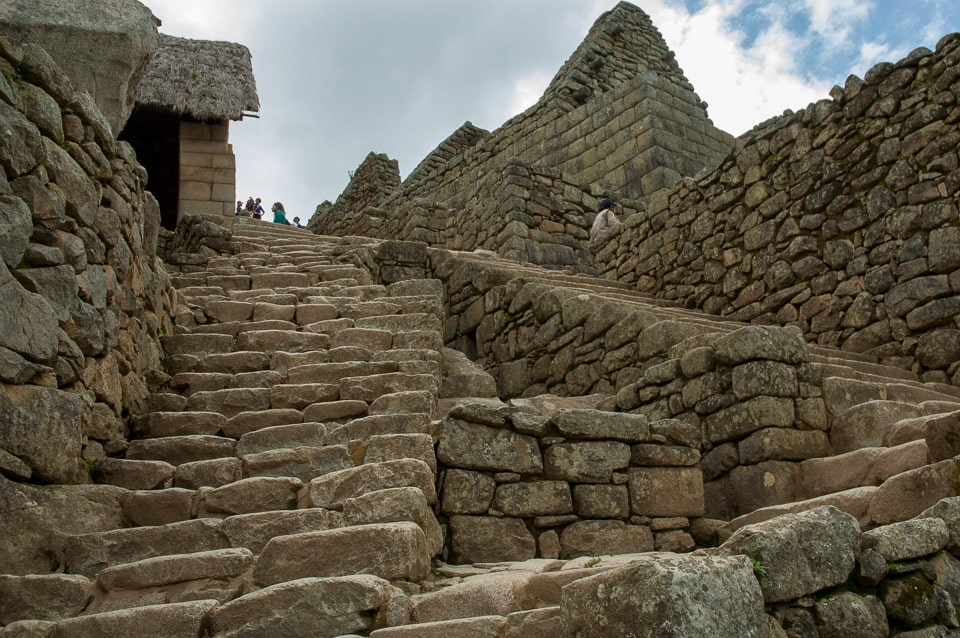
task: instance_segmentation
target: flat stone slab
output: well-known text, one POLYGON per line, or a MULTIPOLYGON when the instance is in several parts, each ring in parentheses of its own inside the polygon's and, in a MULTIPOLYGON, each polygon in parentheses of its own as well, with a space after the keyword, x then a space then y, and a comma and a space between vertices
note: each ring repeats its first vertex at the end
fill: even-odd
POLYGON ((185 463, 197 461, 235 456, 236 441, 228 438, 208 435, 182 436, 153 439, 142 439, 131 441, 126 452, 126 458, 138 460, 152 460, 163 461, 176 466, 185 463))
POLYGON ((199 507, 199 515, 231 515, 274 510, 287 510, 296 508, 298 491, 303 487, 303 482, 297 478, 287 477, 252 477, 218 488, 201 488, 198 493, 199 507))
POLYGON ((309 577, 340 576, 361 573, 372 574, 388 580, 402 579, 417 583, 429 575, 431 558, 423 531, 416 523, 408 522, 391 523, 362 525, 274 538, 270 540, 257 560, 253 575, 255 583, 267 585, 309 577))
POLYGON ((280 425, 259 429, 241 436, 237 446, 237 453, 240 457, 267 451, 284 448, 307 447, 323 447, 326 443, 326 426, 322 423, 312 422, 308 423, 297 423, 286 425, 280 425))
POLYGON ((196 435, 215 435, 219 433, 227 422, 227 418, 222 414, 214 412, 191 411, 193 412, 156 412, 150 413, 139 419, 136 429, 136 434, 141 438, 156 438, 173 436, 196 435))
POLYGON ((50 638, 73 638, 77 636, 96 636, 100 638, 127 638, 144 634, 144 628, 149 628, 150 638, 183 638, 189 636, 199 636, 208 613, 217 606, 216 600, 203 600, 193 602, 147 606, 77 617, 58 622, 50 634, 50 638))
POLYGON ((425 462, 415 459, 398 460, 367 464, 329 474, 313 479, 301 495, 301 507, 320 507, 341 510, 345 499, 355 498, 369 492, 396 487, 416 487, 422 490, 430 504, 436 503, 436 492, 434 474, 425 462))
POLYGON ((0 575, 0 624, 5 625, 21 620, 58 620, 77 616, 83 611, 94 597, 94 585, 88 578, 79 575, 61 574, 18 576, 0 575))
POLYGON ((64 561, 67 572, 92 577, 108 566, 133 562, 156 556, 194 551, 198 552, 231 547, 229 541, 221 531, 221 521, 214 519, 197 519, 161 526, 139 527, 70 536, 65 542, 64 561))
POLYGON ((253 556, 250 550, 245 548, 236 549, 232 548, 187 554, 180 554, 156 557, 104 569, 98 576, 98 586, 106 591, 121 590, 132 590, 166 586, 189 581, 205 579, 227 579, 239 576, 253 564, 253 556))
POLYGON ((294 477, 306 482, 324 474, 355 467, 345 445, 329 445, 322 447, 301 447, 270 450, 245 456, 243 458, 247 476, 254 477, 272 476, 277 477, 294 477))
POLYGON ((277 536, 284 536, 337 528, 345 526, 344 517, 338 512, 317 508, 311 508, 302 510, 261 512, 231 516, 223 520, 222 529, 233 547, 245 547, 256 553, 260 552, 270 539, 277 536))
POLYGON ((205 411, 219 413, 227 417, 231 417, 245 411, 264 410, 271 408, 271 388, 230 388, 221 390, 197 392, 189 397, 186 410, 193 411, 205 411))

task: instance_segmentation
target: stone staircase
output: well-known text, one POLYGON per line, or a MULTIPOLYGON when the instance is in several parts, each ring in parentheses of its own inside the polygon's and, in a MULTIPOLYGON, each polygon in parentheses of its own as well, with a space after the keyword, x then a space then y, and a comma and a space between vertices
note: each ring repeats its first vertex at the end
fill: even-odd
MULTIPOLYGON (((651 557, 637 554, 450 566, 443 563, 444 532, 434 512, 438 497, 435 444, 446 410, 464 402, 500 405, 493 379, 443 343, 444 291, 438 280, 415 280, 380 286, 357 253, 369 240, 317 236, 305 231, 245 220, 233 230, 234 252, 182 267, 173 279, 182 297, 174 334, 162 338, 168 375, 153 396, 152 411, 135 418, 127 448, 96 463, 91 472, 97 483, 116 486, 121 516, 115 529, 66 535, 60 540, 57 573, 0 577, 0 636, 128 636, 147 628, 155 636, 301 636, 371 635, 377 638, 468 636, 554 638, 562 632, 562 587, 577 580, 651 557)), ((960 390, 921 382, 912 373, 851 353, 810 346, 811 361, 823 375, 824 399, 835 423, 827 452, 795 463, 802 492, 796 501, 758 509, 722 525, 721 541, 743 525, 828 504, 855 515, 864 527, 909 518, 943 496, 954 496, 955 423, 960 417, 960 390), (922 487, 931 493, 904 505, 922 487)), ((669 320, 700 326, 705 332, 728 334, 742 325, 658 302, 613 282, 516 266, 522 277, 652 309, 669 320)))

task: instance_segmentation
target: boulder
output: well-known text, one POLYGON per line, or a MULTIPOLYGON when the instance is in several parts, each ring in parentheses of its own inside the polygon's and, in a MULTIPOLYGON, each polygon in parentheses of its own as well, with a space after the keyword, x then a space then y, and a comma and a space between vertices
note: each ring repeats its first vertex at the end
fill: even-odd
POLYGON ((766 604, 792 600, 845 582, 853 570, 860 550, 860 528, 855 518, 831 506, 826 506, 794 514, 789 514, 758 524, 745 526, 737 530, 721 547, 719 552, 726 555, 741 554, 748 556, 755 566, 766 604))
POLYGON ((492 615, 505 616, 511 613, 524 609, 523 590, 534 574, 528 571, 512 570, 468 577, 456 584, 413 597, 412 619, 418 623, 427 623, 450 619, 492 615))
POLYGON ((561 605, 565 636, 658 638, 668 626, 672 636, 709 636, 713 638, 761 638, 767 635, 765 628, 764 600, 748 559, 744 557, 666 556, 644 560, 638 563, 578 580, 564 587, 561 605))
POLYGON ((0 5, 0 32, 17 40, 41 45, 65 72, 74 86, 90 93, 112 129, 114 136, 119 134, 133 109, 137 86, 159 42, 157 29, 159 21, 146 6, 135 0, 110 0, 94 4, 62 2, 55 0, 11 0, 0 5))
POLYGON ((150 636, 157 638, 181 638, 185 636, 198 636, 208 613, 218 605, 213 599, 191 602, 153 605, 76 617, 58 622, 48 638, 68 638, 78 636, 97 636, 103 638, 126 638, 130 636, 142 634, 145 628, 150 628, 150 636))
POLYGON ((0 385, 0 423, 5 424, 0 430, 0 447, 25 461, 30 466, 34 479, 54 483, 71 483, 77 481, 80 464, 82 422, 85 406, 82 400, 77 394, 46 387, 0 385))
POLYGON ((78 616, 87 606, 94 597, 94 586, 90 580, 80 575, 59 574, 18 576, 0 575, 0 624, 4 625, 21 620, 57 620, 78 616))
POLYGON ((423 531, 426 539, 429 555, 434 556, 442 552, 444 539, 442 529, 424 495, 420 489, 413 487, 399 487, 370 492, 356 498, 345 500, 343 504, 343 518, 348 525, 361 525, 373 523, 383 523, 409 521, 416 523, 423 531))

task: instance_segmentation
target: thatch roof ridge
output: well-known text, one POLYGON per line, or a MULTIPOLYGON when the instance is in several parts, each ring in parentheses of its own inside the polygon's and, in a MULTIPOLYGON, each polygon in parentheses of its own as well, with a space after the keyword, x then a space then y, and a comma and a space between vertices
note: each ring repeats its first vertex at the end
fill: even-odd
POLYGON ((159 47, 150 62, 138 88, 137 104, 190 117, 201 121, 236 120, 259 111, 259 102, 249 49, 241 44, 219 41, 187 39, 161 34, 159 47))

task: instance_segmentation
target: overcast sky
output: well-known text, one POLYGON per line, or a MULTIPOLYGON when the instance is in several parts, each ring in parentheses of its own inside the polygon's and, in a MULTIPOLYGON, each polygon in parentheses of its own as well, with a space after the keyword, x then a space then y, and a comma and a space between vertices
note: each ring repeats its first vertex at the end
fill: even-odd
MULTIPOLYGON (((231 137, 238 164, 237 197, 260 196, 265 202, 284 201, 289 217, 298 216, 305 222, 320 201, 335 200, 349 182, 349 175, 372 150, 398 160, 402 178, 466 120, 489 131, 536 102, 556 72, 579 45, 596 19, 617 0, 142 0, 162 21, 161 32, 176 36, 239 42, 251 49, 261 106, 260 117, 231 124, 231 137)), ((635 4, 651 16, 717 126, 737 136, 786 109, 797 110, 828 95, 830 88, 852 74, 861 76, 877 62, 895 62, 917 47, 933 48, 942 35, 960 30, 960 0, 635 0, 635 4)))

